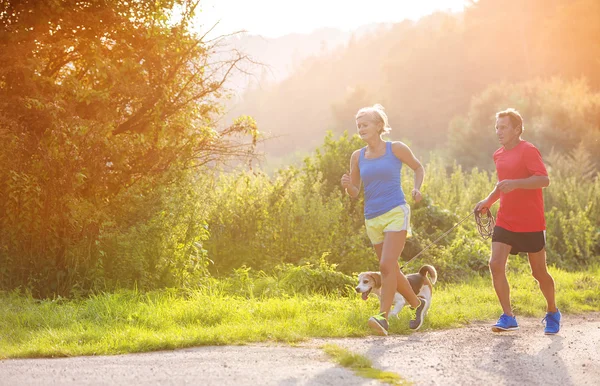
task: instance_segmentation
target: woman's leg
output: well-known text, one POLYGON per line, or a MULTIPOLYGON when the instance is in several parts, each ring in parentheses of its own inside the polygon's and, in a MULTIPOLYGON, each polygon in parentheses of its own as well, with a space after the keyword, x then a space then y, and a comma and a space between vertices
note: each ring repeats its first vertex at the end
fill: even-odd
POLYGON ((386 318, 393 302, 394 295, 397 290, 402 295, 413 308, 419 307, 421 301, 418 299, 406 277, 401 273, 398 263, 398 259, 401 254, 404 247, 407 235, 407 231, 398 231, 396 232, 386 232, 384 238, 384 242, 374 246, 380 261, 380 269, 382 276, 382 290, 380 307, 380 311, 383 312, 386 318))
MULTIPOLYGON (((383 249, 383 241, 382 243, 374 245, 373 246, 376 252, 378 259, 379 263, 381 260, 383 249)), ((397 275, 397 291, 402 294, 402 283, 401 276, 404 276, 402 272, 398 268, 397 275)))

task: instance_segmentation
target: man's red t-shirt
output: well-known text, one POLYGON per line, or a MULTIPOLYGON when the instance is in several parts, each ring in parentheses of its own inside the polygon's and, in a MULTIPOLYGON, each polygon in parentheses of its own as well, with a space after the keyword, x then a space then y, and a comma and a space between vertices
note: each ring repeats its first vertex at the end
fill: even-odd
MULTIPOLYGON (((497 216, 496 225, 513 232, 537 232, 545 230, 544 206, 542 188, 537 189, 516 189, 508 193, 500 193, 500 206, 497 216)), ((517 146, 509 150, 501 148, 494 153, 493 158, 496 166, 498 181, 510 179, 524 179, 535 175, 544 176, 548 175, 540 153, 536 147, 527 141, 521 141, 517 146)))

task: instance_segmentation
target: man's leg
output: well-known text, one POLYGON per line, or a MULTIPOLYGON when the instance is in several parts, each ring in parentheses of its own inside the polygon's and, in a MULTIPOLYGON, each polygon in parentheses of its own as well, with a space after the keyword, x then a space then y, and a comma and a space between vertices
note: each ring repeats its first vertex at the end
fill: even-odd
POLYGON ((498 242, 492 242, 492 255, 489 262, 489 266, 495 291, 500 302, 504 314, 511 316, 513 315, 510 303, 510 289, 506 275, 506 266, 509 254, 512 247, 506 244, 498 242))
POLYGON ((408 280, 400 271, 398 264, 398 259, 404 247, 407 234, 406 230, 397 232, 386 232, 383 244, 381 248, 380 262, 380 269, 382 276, 382 289, 381 306, 380 310, 387 316, 393 302, 394 295, 396 290, 403 295, 409 304, 415 308, 420 305, 420 301, 412 289, 408 280))
POLYGON ((547 302, 547 312, 557 312, 555 300, 555 285, 552 277, 547 270, 545 248, 540 251, 533 253, 528 253, 528 257, 533 276, 536 280, 547 302))

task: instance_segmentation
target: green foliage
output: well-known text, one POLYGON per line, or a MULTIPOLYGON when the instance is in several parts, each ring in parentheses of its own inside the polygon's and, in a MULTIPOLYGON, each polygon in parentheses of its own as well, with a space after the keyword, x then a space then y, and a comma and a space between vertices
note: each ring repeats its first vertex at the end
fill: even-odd
POLYGON ((4 2, 0 7, 0 193, 0 287, 5 288, 27 287, 40 297, 75 294, 97 288, 138 285, 143 288, 189 282, 189 272, 200 272, 202 253, 192 247, 208 235, 203 229, 202 192, 191 185, 199 182, 190 169, 231 157, 251 155, 257 138, 255 121, 246 117, 236 120, 231 127, 219 130, 216 122, 222 111, 223 81, 243 57, 222 58, 217 65, 210 65, 209 55, 216 41, 206 43, 189 28, 197 2, 167 0, 150 2, 117 0, 108 2, 39 1, 33 2, 4 2), (176 24, 168 21, 175 4, 181 5, 182 17, 176 24))
POLYGON ((354 222, 356 218, 362 222, 362 212, 354 213, 357 209, 356 204, 343 197, 340 188, 325 194, 327 189, 319 173, 307 172, 308 166, 302 170, 291 168, 281 171, 272 179, 262 173, 242 172, 221 176, 214 193, 214 204, 207 220, 211 237, 205 244, 210 258, 214 261, 213 272, 223 275, 235 268, 244 265, 260 270, 269 270, 281 263, 302 264, 306 262, 316 262, 323 253, 330 252, 329 261, 338 265, 343 272, 371 267, 371 250, 365 242, 366 238, 364 231, 348 231, 363 226, 354 222))
MULTIPOLYGON (((362 198, 354 201, 340 191, 339 178, 352 150, 347 134, 335 141, 330 135, 314 157, 306 160, 303 169, 290 168, 282 170, 274 177, 243 172, 221 176, 214 197, 215 206, 208 219, 210 236, 206 243, 208 255, 214 263, 210 268, 213 273, 225 276, 234 269, 242 266, 271 273, 288 264, 292 272, 302 273, 302 283, 319 263, 319 257, 327 251, 327 260, 347 275, 366 270, 378 270, 378 265, 375 254, 365 233, 362 198)), ((544 191, 546 203, 548 252, 548 262, 569 269, 579 269, 598 261, 600 218, 600 197, 598 174, 587 150, 581 147, 571 156, 560 156, 557 152, 548 157, 551 185, 544 191)), ((470 213, 476 203, 488 195, 495 185, 495 177, 488 172, 475 169, 468 172, 456 164, 449 165, 440 157, 433 154, 425 166, 426 176, 423 187, 424 199, 418 204, 413 204, 411 220, 414 236, 408 239, 401 260, 408 260, 470 213)), ((407 272, 415 271, 424 263, 430 263, 437 267, 441 281, 461 281, 475 274, 482 275, 488 272, 490 241, 481 238, 471 217, 408 265, 407 272)), ((413 188, 413 172, 406 168, 403 173, 403 186, 406 192, 413 188)), ((265 280, 260 287, 268 291, 286 293, 265 280)), ((296 286, 314 288, 308 283, 296 286)))
MULTIPOLYGON (((215 291, 232 291, 241 296, 343 291, 353 273, 379 267, 364 228, 363 199, 352 200, 340 189, 340 177, 348 168, 351 153, 364 145, 357 136, 327 134, 321 147, 299 167, 282 168, 272 177, 260 171, 236 170, 216 175, 214 165, 231 156, 251 156, 258 139, 256 120, 244 115, 219 132, 216 121, 222 111, 223 80, 243 57, 220 60, 217 68, 208 65, 213 43, 203 41, 189 29, 197 2, 177 1, 133 2, 120 0, 111 2, 4 2, 0 9, 0 289, 27 288, 37 297, 76 296, 105 289, 212 286, 215 291), (181 21, 173 24, 168 19, 176 3, 184 8, 181 21), (229 278, 218 286, 211 275, 229 278)), ((294 83, 312 91, 327 81, 334 94, 312 93, 314 109, 295 108, 293 115, 265 99, 269 116, 285 115, 285 122, 298 122, 303 127, 294 134, 317 141, 332 124, 321 121, 334 103, 339 133, 352 123, 353 111, 374 94, 403 108, 389 112, 392 126, 419 145, 446 143, 442 128, 458 112, 463 113, 473 94, 470 110, 450 123, 449 161, 434 152, 427 163, 423 202, 413 206, 413 238, 409 239, 401 259, 408 260, 471 211, 495 184, 490 156, 497 146, 493 133, 493 114, 509 105, 520 109, 525 118, 525 137, 539 146, 549 166, 551 185, 545 190, 549 263, 574 270, 597 262, 600 251, 600 180, 598 175, 600 144, 600 100, 596 68, 598 20, 588 15, 599 8, 595 1, 555 2, 549 7, 538 0, 527 2, 531 7, 517 16, 532 18, 530 46, 538 49, 529 64, 536 74, 565 76, 557 79, 524 82, 525 51, 506 44, 505 28, 516 16, 498 0, 483 0, 473 3, 463 18, 441 13, 393 27, 383 42, 376 34, 352 43, 326 67, 318 58, 277 87, 288 95, 296 95, 294 83), (559 47, 574 47, 576 54, 549 61, 557 51, 543 43, 551 35, 559 47), (559 37, 578 15, 588 18, 586 25, 577 25, 577 34, 559 37), (361 66, 383 63, 382 71, 347 67, 348 62, 361 66), (397 50, 398 44, 419 49, 397 50), (356 73, 366 75, 357 86, 356 73), (588 80, 571 80, 583 73, 588 80), (508 71, 496 71, 499 62, 508 71)), ((490 242, 481 240, 470 219, 407 267, 413 271, 422 263, 434 263, 445 282, 486 273, 490 242)), ((402 179, 405 192, 412 189, 413 173, 405 168, 402 179)))
MULTIPOLYGON (((567 81, 555 79, 550 81, 539 80, 514 84, 503 83, 492 85, 479 95, 474 97, 466 117, 459 117, 451 122, 449 136, 449 148, 451 156, 468 168, 477 167, 485 169, 493 168, 492 154, 499 146, 494 132, 495 122, 495 113, 508 107, 513 107, 520 111, 524 119, 524 129, 523 138, 535 144, 544 155, 553 150, 559 153, 572 152, 580 146, 590 154, 598 154, 600 149, 600 93, 591 90, 585 80, 567 81)), ((588 167, 600 167, 597 156, 588 167)))
POLYGON ((324 185, 324 193, 328 194, 335 190, 341 191, 340 180, 343 174, 349 172, 350 166, 350 158, 353 152, 366 145, 357 135, 349 135, 347 130, 336 139, 331 131, 328 131, 321 146, 316 149, 314 158, 305 159, 305 171, 315 179, 322 178, 324 185))
POLYGON ((281 285, 287 292, 309 294, 315 293, 322 294, 328 294, 333 293, 342 294, 349 288, 356 286, 356 279, 337 271, 335 264, 328 264, 325 259, 328 254, 324 254, 317 265, 309 263, 298 266, 286 266, 281 278, 281 285))
MULTIPOLYGON (((221 174, 217 180, 209 175, 200 177, 193 173, 181 174, 176 181, 159 185, 150 191, 131 189, 112 205, 112 209, 120 221, 103 223, 99 238, 92 247, 99 257, 76 271, 86 274, 72 281, 77 284, 72 293, 88 288, 130 287, 134 282, 142 289, 159 285, 195 287, 214 284, 210 274, 226 278, 217 288, 243 297, 289 295, 297 293, 343 293, 347 285, 353 285, 351 275, 361 271, 378 269, 376 256, 365 233, 361 199, 354 200, 343 194, 335 177, 352 151, 346 135, 337 140, 326 138, 326 151, 323 147, 299 169, 291 167, 280 171, 272 178, 261 172, 239 171, 221 174)), ((581 147, 570 156, 554 153, 547 158, 552 184, 545 191, 548 228, 548 262, 564 268, 579 269, 598 261, 599 244, 600 191, 598 175, 587 150, 581 147)), ((401 259, 408 260, 471 212, 475 203, 487 195, 495 184, 491 173, 474 169, 468 173, 456 164, 449 166, 440 156, 432 155, 426 167, 423 201, 412 208, 413 237, 408 239, 401 259)), ((486 275, 491 242, 481 238, 470 218, 410 264, 405 271, 414 272, 422 263, 430 263, 437 267, 442 282, 461 281, 475 274, 486 275)), ((412 172, 406 169, 402 178, 405 191, 412 188, 412 172)), ((3 281, 10 282, 9 270, 2 266, 3 281)), ((84 244, 71 250, 73 254, 86 252, 84 244)))
POLYGON ((90 276, 105 281, 100 285, 94 285, 96 289, 111 288, 122 286, 129 287, 134 283, 141 288, 152 288, 156 286, 192 285, 208 275, 209 260, 203 244, 209 235, 204 220, 206 208, 204 203, 208 198, 207 191, 198 188, 210 184, 209 177, 200 178, 189 172, 181 175, 179 181, 160 185, 140 199, 139 192, 134 189, 130 191, 131 195, 124 195, 122 204, 117 213, 118 223, 106 224, 106 228, 101 229, 96 245, 99 256, 95 271, 90 276))
POLYGON ((544 191, 547 219, 549 261, 558 265, 574 269, 585 267, 594 262, 600 251, 600 176, 584 146, 581 145, 569 154, 561 154, 553 151, 548 158, 551 176, 551 186, 544 191))
POLYGON ((327 253, 323 255, 317 263, 305 263, 301 265, 297 265, 286 263, 276 266, 268 272, 262 271, 257 271, 245 266, 233 270, 231 275, 221 278, 219 282, 222 286, 222 290, 226 293, 249 298, 258 297, 294 296, 298 294, 335 294, 339 296, 344 296, 350 293, 355 293, 351 290, 356 284, 356 279, 336 270, 336 265, 328 263, 326 259, 327 253))

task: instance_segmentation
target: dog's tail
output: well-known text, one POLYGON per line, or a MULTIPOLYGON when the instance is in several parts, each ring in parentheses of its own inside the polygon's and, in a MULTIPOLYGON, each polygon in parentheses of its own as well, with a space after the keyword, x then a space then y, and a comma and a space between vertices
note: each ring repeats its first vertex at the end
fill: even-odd
POLYGON ((437 280, 437 272, 435 268, 433 266, 429 265, 424 265, 420 268, 419 273, 420 275, 425 276, 429 273, 429 278, 431 282, 431 284, 435 284, 437 280))

